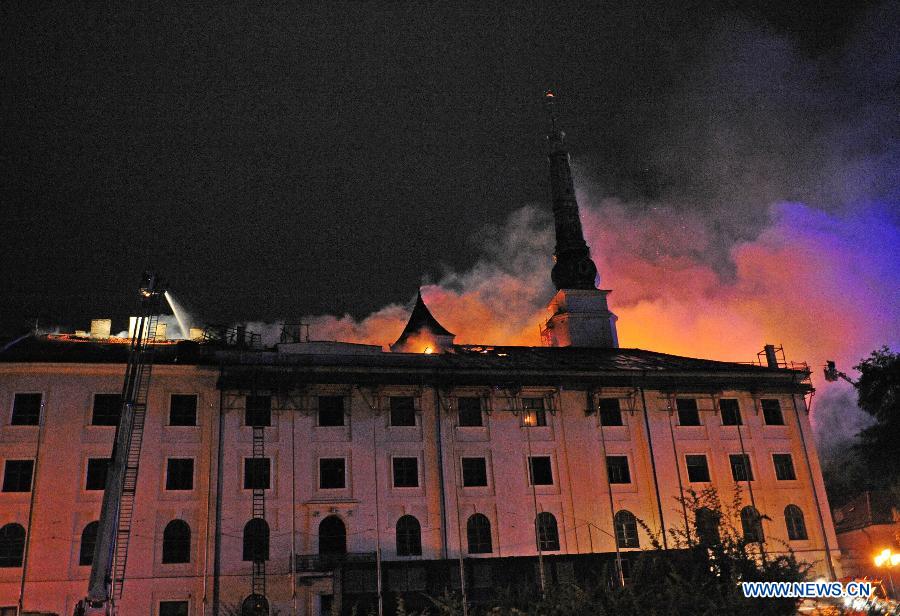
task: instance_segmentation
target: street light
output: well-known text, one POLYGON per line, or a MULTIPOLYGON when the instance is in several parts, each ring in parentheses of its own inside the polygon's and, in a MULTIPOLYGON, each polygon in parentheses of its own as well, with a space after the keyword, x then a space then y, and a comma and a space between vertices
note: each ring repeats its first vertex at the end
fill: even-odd
POLYGON ((874 561, 877 568, 886 568, 888 571, 889 580, 891 588, 891 595, 896 597, 896 593, 892 575, 892 568, 900 564, 900 553, 892 553, 891 550, 886 548, 882 552, 875 556, 874 561))

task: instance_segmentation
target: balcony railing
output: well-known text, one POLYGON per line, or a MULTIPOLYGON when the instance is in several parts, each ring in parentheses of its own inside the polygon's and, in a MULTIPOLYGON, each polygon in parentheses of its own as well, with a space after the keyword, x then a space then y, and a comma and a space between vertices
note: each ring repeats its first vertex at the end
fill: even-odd
POLYGON ((296 555, 296 564, 295 571, 300 573, 307 572, 320 572, 331 571, 345 564, 364 563, 371 563, 375 561, 376 557, 375 552, 364 552, 360 553, 328 554, 318 554, 296 555))

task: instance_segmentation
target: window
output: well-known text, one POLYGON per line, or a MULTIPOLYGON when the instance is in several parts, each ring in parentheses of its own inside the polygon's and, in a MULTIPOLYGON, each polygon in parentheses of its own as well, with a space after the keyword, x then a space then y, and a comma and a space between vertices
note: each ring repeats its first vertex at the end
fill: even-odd
POLYGON ((686 463, 689 482, 710 482, 710 476, 706 455, 686 455, 686 463))
POLYGON ((630 473, 628 464, 628 460, 626 456, 607 456, 606 459, 609 484, 626 484, 631 483, 630 473))
POLYGON ((170 398, 170 403, 169 426, 197 426, 197 395, 173 394, 170 398))
POLYGON ((536 534, 539 551, 560 551, 560 546, 558 528, 556 519, 550 512, 541 512, 536 518, 536 534))
POLYGON ((404 515, 397 521, 396 528, 397 556, 418 556, 422 554, 421 537, 421 528, 417 519, 410 515, 404 515))
POLYGON ((619 548, 636 548, 640 547, 637 529, 637 522, 636 517, 629 511, 625 510, 621 510, 616 513, 614 517, 616 541, 619 548))
POLYGON ((737 399, 719 399, 719 406, 721 414, 722 424, 723 425, 733 426, 742 425, 742 419, 739 406, 737 399))
POLYGON ((460 427, 479 427, 483 426, 482 412, 481 407, 481 400, 477 397, 459 397, 457 401, 460 427))
POLYGON ((784 421, 779 399, 762 399, 761 404, 766 425, 784 425, 784 421))
POLYGON ((480 513, 476 513, 469 517, 467 524, 468 552, 472 554, 492 553, 491 525, 490 522, 486 516, 480 513))
POLYGON ((803 513, 801 509, 796 505, 790 504, 784 509, 785 521, 788 533, 789 540, 807 540, 808 536, 803 513))
POLYGON ((193 483, 194 459, 179 459, 168 459, 167 463, 166 486, 165 490, 193 490, 193 483))
POLYGON ((547 417, 543 398, 522 398, 522 406, 525 411, 523 415, 523 425, 530 427, 534 427, 547 426, 547 417))
POLYGON ((419 483, 418 476, 418 459, 414 457, 398 457, 393 459, 393 475, 394 487, 401 488, 418 487, 419 483))
POLYGON ((601 398, 599 401, 599 413, 601 426, 623 426, 620 404, 620 400, 616 398, 601 398))
POLYGON ((736 482, 741 481, 754 481, 749 455, 745 454, 732 454, 729 456, 733 479, 736 482))
POLYGON ((345 474, 345 458, 323 458, 319 460, 320 480, 320 489, 341 489, 346 487, 345 474))
POLYGON ((347 533, 345 523, 337 516, 332 515, 323 519, 319 526, 319 553, 322 555, 342 555, 347 553, 346 540, 347 533))
POLYGON ((464 487, 487 487, 486 458, 462 458, 462 481, 464 487))
POLYGON ((188 616, 189 613, 188 608, 188 601, 161 601, 159 605, 159 616, 188 616))
POLYGON ((245 397, 245 425, 253 427, 269 427, 271 424, 271 396, 263 395, 249 395, 245 397))
POLYGON ((791 454, 773 454, 773 459, 776 477, 777 480, 796 480, 796 476, 791 454))
POLYGON ((748 543, 763 543, 764 539, 761 516, 757 510, 751 506, 746 506, 741 510, 740 514, 744 540, 748 543))
POLYGON ((345 422, 344 400, 344 396, 318 396, 318 426, 325 427, 331 427, 344 426, 345 422))
POLYGON ((676 404, 679 421, 679 425, 684 426, 697 426, 701 425, 699 415, 696 399, 690 398, 676 398, 676 404))
POLYGON ((529 458, 529 477, 532 485, 553 485, 553 477, 550 456, 536 456, 529 458))
POLYGON ((706 507, 701 507, 696 511, 695 518, 695 527, 700 544, 705 546, 718 545, 721 541, 719 530, 720 515, 706 507))
POLYGON ((0 568, 22 567, 26 530, 21 525, 14 523, 10 523, 0 528, 0 568))
POLYGON ((111 463, 111 458, 89 458, 87 462, 87 469, 85 486, 85 490, 104 490, 107 477, 108 469, 111 463))
POLYGON ((92 425, 101 426, 118 426, 121 413, 122 402, 120 394, 94 394, 92 421, 92 425))
POLYGON ((269 539, 270 533, 268 524, 263 518, 253 518, 246 523, 243 530, 243 546, 242 561, 261 562, 269 559, 269 539))
POLYGON ((11 418, 10 425, 38 425, 40 420, 42 394, 38 393, 15 393, 11 418))
POLYGON ((414 398, 410 396, 390 396, 390 425, 399 427, 416 425, 415 414, 414 398))
POLYGON ((79 553, 79 566, 88 566, 92 565, 97 539, 99 523, 98 521, 93 521, 86 525, 82 532, 79 553))
POLYGON ((244 489, 270 489, 270 462, 269 458, 246 458, 244 461, 244 489))
POLYGON ((32 480, 34 460, 7 460, 5 465, 2 489, 3 492, 30 492, 32 480))
POLYGON ((191 533, 190 528, 187 523, 182 520, 171 520, 164 529, 163 537, 162 564, 177 564, 190 562, 190 555, 191 533))

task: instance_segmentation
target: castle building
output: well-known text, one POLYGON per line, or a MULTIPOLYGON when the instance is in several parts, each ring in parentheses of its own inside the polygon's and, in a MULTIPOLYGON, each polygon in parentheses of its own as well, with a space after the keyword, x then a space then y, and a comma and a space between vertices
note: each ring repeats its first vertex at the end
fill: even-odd
MULTIPOLYGON (((388 353, 376 346, 334 342, 285 342, 270 348, 184 341, 157 344, 123 578, 116 591, 119 614, 165 616, 273 613, 315 616, 382 604, 388 614, 400 594, 411 608, 423 592, 438 596, 447 587, 476 602, 507 583, 546 585, 585 579, 605 570, 626 584, 632 557, 658 539, 665 549, 677 549, 669 529, 703 533, 710 526, 684 505, 684 494, 713 487, 729 498, 739 486, 743 505, 735 525, 776 553, 789 548, 823 575, 834 577, 839 556, 808 416, 809 370, 780 363, 771 348, 759 364, 738 364, 619 348, 607 291, 595 288, 596 269, 582 234, 568 154, 555 122, 549 140, 550 173, 557 240, 552 278, 558 291, 549 304, 544 347, 458 345, 418 296, 407 327, 388 353)), ((119 395, 128 348, 106 339, 29 337, 4 346, 0 358, 0 616, 29 612, 69 614, 85 592, 94 550, 106 469, 121 408, 119 395)))

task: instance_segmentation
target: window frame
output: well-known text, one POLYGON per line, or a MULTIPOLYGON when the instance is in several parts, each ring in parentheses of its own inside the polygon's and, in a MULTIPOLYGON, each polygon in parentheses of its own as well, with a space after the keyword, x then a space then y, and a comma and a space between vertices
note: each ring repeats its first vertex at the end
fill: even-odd
POLYGON ((706 454, 685 454, 685 466, 687 471, 688 483, 711 483, 711 475, 708 460, 706 454), (696 479, 692 477, 692 469, 698 469, 697 465, 692 466, 691 461, 692 460, 702 459, 703 461, 702 468, 705 474, 706 479, 696 479))
POLYGON ((106 481, 108 477, 109 468, 112 462, 112 458, 98 458, 88 457, 85 466, 85 474, 84 491, 101 491, 105 490, 106 481), (101 472, 98 467, 101 462, 106 462, 102 471, 102 482, 92 482, 93 476, 95 472, 97 473, 101 472), (92 468, 97 469, 92 473, 92 468), (100 488, 95 486, 102 484, 100 488), (93 484, 95 487, 89 487, 93 484))
POLYGON ((316 397, 316 427, 346 427, 346 396, 342 395, 327 395, 323 394, 316 397), (323 400, 329 400, 329 404, 333 403, 336 399, 340 401, 340 409, 338 414, 338 408, 326 408, 324 412, 333 414, 328 421, 323 421, 323 400))
POLYGON ((782 408, 780 399, 776 398, 762 398, 760 401, 760 405, 765 425, 770 426, 785 426, 784 413, 782 408), (770 421, 771 417, 774 421, 770 421), (768 408, 766 403, 769 403, 768 408), (774 409, 772 404, 772 403, 774 403, 774 409))
POLYGON ((318 459, 318 480, 317 484, 319 490, 341 490, 347 488, 347 457, 324 457, 318 459), (326 470, 322 463, 340 462, 341 468, 341 485, 337 486, 325 486, 326 470))
POLYGON ((164 528, 163 533, 162 547, 160 556, 161 560, 161 564, 170 564, 174 565, 191 563, 191 550, 193 538, 193 532, 189 523, 185 520, 176 518, 169 521, 164 528), (167 537, 170 529, 174 532, 175 529, 185 529, 188 534, 175 537, 167 537))
MULTIPOLYGON (((528 485, 537 487, 540 486, 551 486, 555 484, 554 477, 552 456, 548 455, 532 455, 527 457, 528 485), (546 468, 538 469, 549 474, 549 482, 537 482, 537 476, 535 462, 540 460, 542 467, 546 462, 546 468)), ((547 479, 542 476, 541 479, 547 479)))
POLYGON ((188 600, 160 600, 158 606, 158 616, 189 616, 190 612, 190 604, 188 600), (171 614, 163 612, 163 605, 180 607, 184 607, 184 611, 172 612, 171 614))
POLYGON ((728 454, 732 478, 734 482, 751 482, 755 481, 749 453, 732 453, 728 454), (735 462, 736 459, 742 459, 742 467, 745 472, 745 477, 737 477, 735 462))
POLYGON ((196 427, 198 423, 199 394, 196 394, 170 393, 169 405, 168 426, 173 427, 196 427), (177 422, 175 420, 176 416, 175 412, 176 404, 175 405, 176 398, 183 400, 193 397, 193 409, 190 415, 191 423, 186 423, 184 419, 179 418, 177 422))
POLYGON ((99 521, 94 521, 88 522, 82 530, 79 542, 79 547, 78 566, 92 566, 94 554, 96 547, 99 529, 99 521), (89 529, 93 531, 92 539, 88 534, 89 529), (86 546, 91 549, 86 550, 86 546))
POLYGON ((457 396, 457 421, 458 427, 484 427, 484 411, 481 397, 473 396, 457 396), (467 401, 466 404, 477 405, 477 422, 474 421, 476 409, 472 408, 464 409, 463 400, 467 401), (464 422, 464 417, 467 418, 464 422))
POLYGON ((613 515, 614 527, 614 532, 616 544, 619 549, 629 549, 640 548, 640 539, 638 531, 637 518, 630 510, 624 509, 620 509, 613 515))
POLYGON ((743 419, 739 400, 736 398, 720 398, 718 401, 719 411, 723 426, 743 426, 743 419), (726 422, 726 412, 730 413, 734 411, 736 422, 726 422), (734 408, 726 410, 722 405, 723 402, 734 403, 734 408))
POLYGON ((244 475, 243 490, 269 490, 272 486, 272 459, 268 457, 257 458, 251 457, 244 457, 243 471, 244 475), (265 486, 260 486, 252 485, 257 477, 259 471, 251 467, 266 462, 265 469, 265 486))
POLYGON ((779 481, 797 481, 796 469, 793 463, 792 453, 777 453, 773 452, 772 457, 776 480, 779 481), (789 477, 782 477, 780 470, 789 470, 789 477), (787 462, 787 467, 782 467, 783 462, 787 462))
POLYGON ((108 392, 94 392, 92 399, 92 406, 90 426, 117 427, 121 421, 122 403, 123 405, 121 392, 116 393, 108 392), (104 409, 104 413, 100 416, 105 421, 98 422, 97 404, 99 399, 103 399, 111 401, 114 396, 117 400, 117 405, 116 418, 115 422, 111 422, 111 417, 105 412, 109 409, 104 409))
POLYGON ((166 468, 165 491, 192 491, 194 488, 195 458, 166 458, 166 468), (189 487, 171 487, 174 485, 182 485, 178 480, 183 481, 185 478, 183 474, 186 469, 177 469, 178 473, 173 474, 173 466, 178 467, 185 463, 189 463, 190 471, 188 476, 189 482, 189 487))
MULTIPOLYGON (((415 456, 392 456, 392 487, 402 489, 420 488, 419 469, 419 459, 415 456), (411 461, 413 463, 412 476, 414 480, 413 484, 407 485, 407 483, 398 483, 398 471, 403 475, 408 475, 410 468, 402 468, 403 464, 407 464, 411 461)), ((406 476, 404 478, 408 479, 410 477, 406 476)))
MULTIPOLYGON (((606 466, 608 483, 614 485, 629 485, 633 483, 633 478, 631 477, 629 456, 625 455, 606 455, 606 466), (613 475, 613 466, 609 463, 613 460, 624 460, 624 473, 625 481, 620 476, 614 480, 613 475)), ((622 470, 620 466, 618 470, 622 470)))
POLYGON ((467 554, 490 554, 494 553, 493 546, 492 523, 486 514, 479 512, 475 512, 468 517, 466 522, 467 550, 467 554), (475 536, 476 541, 473 543, 473 531, 480 534, 475 536), (479 521, 477 525, 473 524, 475 520, 479 521), (487 534, 485 538, 484 534, 485 530, 487 534), (485 524, 480 521, 484 520, 485 524), (477 548, 473 550, 473 546, 477 548))
POLYGON ((33 490, 34 479, 35 459, 4 459, 3 481, 0 487, 0 492, 5 493, 29 493, 33 490), (22 487, 26 484, 23 480, 26 474, 23 470, 28 468, 27 477, 27 488, 22 487))
POLYGON ((409 395, 399 395, 395 396, 389 396, 389 427, 416 427, 418 424, 418 415, 416 406, 416 397, 409 395), (409 400, 410 408, 405 408, 405 402, 402 406, 399 400, 409 400))
POLYGON ((536 544, 540 552, 557 552, 561 550, 561 546, 559 532, 558 523, 555 516, 550 512, 542 511, 535 517, 536 544))
POLYGON ((622 413, 621 402, 620 398, 599 398, 597 405, 599 422, 601 427, 615 427, 624 426, 624 421, 622 413), (609 408, 604 409, 604 403, 608 406, 616 405, 614 409, 609 408), (610 419, 613 421, 606 421, 610 419))
POLYGON ((805 522, 805 515, 800 507, 795 504, 791 503, 784 508, 784 517, 789 541, 809 541, 809 534, 807 526, 805 522), (796 533, 799 529, 803 533, 796 533), (799 519, 799 526, 796 525, 799 519))
POLYGON ((13 568, 20 568, 23 566, 25 546, 27 531, 23 525, 13 521, 0 526, 0 569, 13 568), (5 534, 16 532, 16 537, 7 540, 5 534))
POLYGON ((527 396, 521 398, 522 414, 522 426, 527 428, 548 427, 549 423, 547 416, 548 411, 545 398, 537 396, 527 396), (528 418, 534 416, 534 421, 532 424, 528 418))
POLYGON ((409 514, 405 514, 396 520, 395 531, 396 555, 399 557, 409 557, 422 556, 421 524, 415 516, 409 514), (410 521, 414 522, 415 526, 406 526, 410 521), (401 530, 401 523, 405 521, 404 528, 401 530))
POLYGON ((272 396, 264 394, 255 394, 253 395, 245 395, 244 422, 245 427, 272 427, 272 396), (267 399, 267 403, 262 405, 258 408, 251 408, 251 400, 255 401, 267 399), (260 418, 265 418, 264 423, 260 418))
POLYGON ((12 407, 10 413, 9 426, 39 426, 41 422, 43 407, 43 392, 16 392, 13 394, 12 407), (21 417, 17 421, 17 401, 22 397, 34 397, 37 396, 37 410, 36 415, 32 414, 25 415, 25 419, 33 419, 33 421, 22 421, 21 417))
POLYGON ((487 456, 460 456, 460 471, 461 475, 460 479, 462 487, 467 488, 483 488, 489 485, 487 465, 487 456), (473 472, 471 466, 472 464, 480 461, 484 479, 484 483, 466 483, 467 474, 466 470, 467 460, 469 463, 469 473, 473 472))
POLYGON ((703 425, 701 420, 699 408, 696 398, 676 397, 675 401, 676 413, 678 417, 678 426, 687 427, 697 427, 703 425), (688 422, 683 421, 686 417, 691 418, 688 422), (684 406, 689 408, 681 408, 684 406), (688 407, 693 406, 693 408, 688 407))

